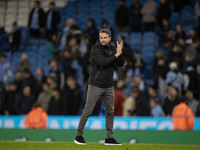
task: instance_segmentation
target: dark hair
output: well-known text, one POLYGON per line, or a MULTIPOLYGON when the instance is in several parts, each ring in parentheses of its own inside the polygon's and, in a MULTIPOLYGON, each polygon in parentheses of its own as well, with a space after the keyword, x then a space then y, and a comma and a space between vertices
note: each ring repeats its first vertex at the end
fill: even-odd
POLYGON ((4 54, 0 54, 0 57, 6 58, 6 55, 4 54))
POLYGON ((41 107, 41 105, 37 102, 35 102, 32 107, 32 108, 41 107))
POLYGON ((109 37, 111 37, 111 34, 109 30, 107 29, 102 29, 99 31, 99 35, 100 33, 104 33, 108 34, 109 37))
POLYGON ((40 1, 33 1, 36 3, 40 6, 40 1))
POLYGON ((159 102, 157 98, 152 98, 151 101, 156 102, 154 103, 159 104, 159 102))
POLYGON ((48 4, 51 5, 55 6, 55 2, 53 1, 48 4))
POLYGON ((14 22, 13 23, 13 24, 11 25, 16 26, 18 25, 16 21, 14 22))
POLYGON ((41 85, 45 85, 50 86, 50 84, 46 82, 45 82, 41 85))
POLYGON ((61 93, 61 90, 58 88, 54 88, 53 91, 55 91, 59 93, 61 93))

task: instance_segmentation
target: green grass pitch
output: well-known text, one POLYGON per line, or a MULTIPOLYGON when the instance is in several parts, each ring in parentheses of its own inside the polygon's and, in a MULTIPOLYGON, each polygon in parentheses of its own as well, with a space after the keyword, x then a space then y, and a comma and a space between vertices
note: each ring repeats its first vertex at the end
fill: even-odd
POLYGON ((103 144, 97 143, 87 143, 87 145, 77 145, 71 142, 72 143, 66 142, 53 142, 49 143, 43 142, 11 142, 5 141, 7 142, 1 141, 0 142, 0 150, 191 150, 195 149, 199 150, 200 148, 200 146, 196 145, 183 145, 157 144, 124 144, 121 146, 104 146, 103 144))

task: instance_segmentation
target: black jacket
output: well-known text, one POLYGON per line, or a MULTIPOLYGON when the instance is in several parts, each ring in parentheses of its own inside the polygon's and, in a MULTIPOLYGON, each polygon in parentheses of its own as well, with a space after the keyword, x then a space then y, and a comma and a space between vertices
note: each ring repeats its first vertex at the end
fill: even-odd
POLYGON ((52 96, 49 102, 48 107, 48 112, 47 110, 48 115, 65 115, 67 110, 66 108, 67 104, 66 106, 66 102, 63 97, 64 96, 60 96, 60 98, 56 100, 53 96, 52 96))
POLYGON ((114 86, 113 85, 113 75, 116 65, 121 66, 123 66, 124 62, 124 59, 122 55, 121 55, 117 58, 115 57, 116 49, 111 45, 105 46, 101 45, 99 41, 97 41, 97 42, 93 47, 90 54, 91 58, 91 66, 90 71, 89 84, 102 88, 106 88, 114 86))
MULTIPOLYGON (((57 26, 61 20, 60 17, 59 12, 56 10, 52 10, 52 18, 51 23, 52 31, 56 33, 57 31, 57 26)), ((48 18, 48 14, 49 14, 51 10, 48 10, 45 17, 46 21, 46 26, 47 24, 48 18)))
MULTIPOLYGON (((42 28, 45 26, 45 14, 43 9, 41 8, 39 8, 39 15, 38 20, 39 18, 38 24, 39 22, 39 27, 42 28)), ((35 9, 36 8, 33 8, 30 13, 29 18, 28 27, 30 27, 32 19, 33 13, 35 9)))
POLYGON ((67 107, 66 107, 68 111, 66 115, 78 115, 79 111, 82 101, 82 93, 80 88, 77 84, 75 89, 71 89, 66 85, 63 91, 63 95, 65 95, 67 103, 67 107))

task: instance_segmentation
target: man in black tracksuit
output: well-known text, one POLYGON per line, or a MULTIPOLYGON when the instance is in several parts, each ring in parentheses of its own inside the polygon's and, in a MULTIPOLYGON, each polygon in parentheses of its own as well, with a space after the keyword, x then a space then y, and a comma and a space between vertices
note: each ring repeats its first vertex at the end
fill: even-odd
POLYGON ((116 141, 112 136, 113 136, 113 132, 114 110, 114 97, 113 76, 114 70, 117 65, 122 67, 124 63, 124 59, 122 55, 123 44, 122 40, 119 44, 117 41, 117 49, 116 49, 110 44, 111 36, 109 30, 105 29, 102 29, 99 33, 99 40, 93 47, 91 51, 91 64, 89 82, 86 104, 85 103, 85 108, 82 113, 78 128, 76 139, 73 141, 77 144, 87 145, 86 144, 82 135, 83 135, 83 131, 88 118, 92 113, 96 103, 100 97, 105 108, 106 116, 106 125, 107 137, 105 141, 104 145, 122 145, 116 141))

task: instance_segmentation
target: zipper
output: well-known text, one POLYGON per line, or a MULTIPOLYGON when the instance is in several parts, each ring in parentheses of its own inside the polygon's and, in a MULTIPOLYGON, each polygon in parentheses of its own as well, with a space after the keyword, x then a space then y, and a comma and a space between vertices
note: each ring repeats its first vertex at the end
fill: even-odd
POLYGON ((96 79, 98 75, 100 70, 101 70, 101 66, 98 70, 97 75, 96 73, 95 79, 96 79))
POLYGON ((95 77, 95 79, 96 79, 99 73, 99 69, 95 77))

